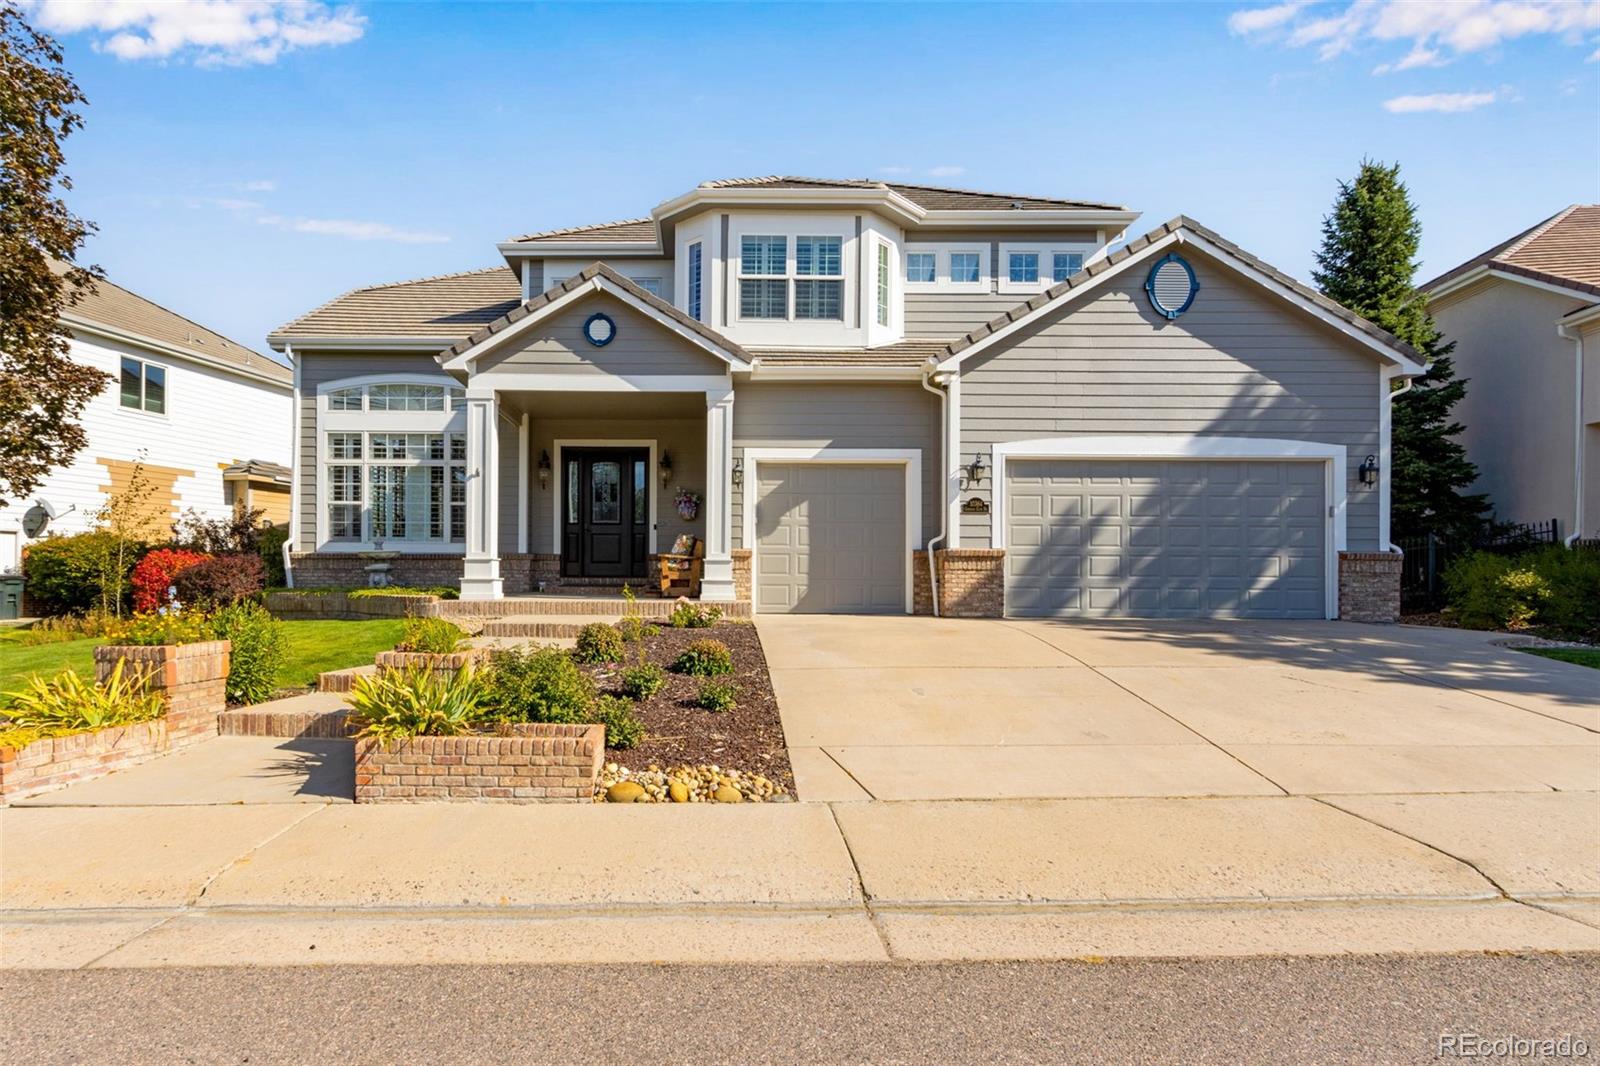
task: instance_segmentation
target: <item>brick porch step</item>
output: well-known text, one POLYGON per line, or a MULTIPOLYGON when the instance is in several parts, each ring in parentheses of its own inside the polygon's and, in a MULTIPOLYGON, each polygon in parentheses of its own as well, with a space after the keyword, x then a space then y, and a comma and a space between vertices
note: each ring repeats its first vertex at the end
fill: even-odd
MULTIPOLYGON (((504 619, 523 616, 586 615, 612 621, 619 619, 630 610, 629 602, 618 596, 566 595, 511 596, 498 600, 458 600, 444 601, 440 604, 441 616, 459 621, 465 619, 504 619)), ((631 610, 643 617, 656 619, 669 617, 676 604, 675 600, 640 598, 633 603, 631 610)), ((749 601, 716 604, 726 617, 747 618, 752 613, 749 601)))
POLYGON ((586 625, 597 623, 614 624, 623 616, 619 614, 561 614, 550 616, 539 614, 516 615, 485 621, 481 633, 481 637, 498 638, 570 639, 576 637, 586 625))
POLYGON ((229 709, 218 716, 218 732, 225 736, 302 737, 341 738, 351 735, 352 730, 347 721, 348 709, 338 693, 316 692, 304 695, 271 701, 244 708, 229 709))
POLYGON ((318 675, 317 690, 318 694, 333 693, 346 693, 351 691, 356 677, 376 674, 376 666, 372 664, 325 672, 318 675))

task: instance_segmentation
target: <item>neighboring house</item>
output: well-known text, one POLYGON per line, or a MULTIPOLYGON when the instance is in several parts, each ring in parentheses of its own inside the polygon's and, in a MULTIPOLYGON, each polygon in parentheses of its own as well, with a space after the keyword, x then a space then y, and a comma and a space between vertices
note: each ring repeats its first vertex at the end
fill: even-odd
POLYGON ((1110 252, 1136 214, 1118 206, 881 182, 769 177, 705 183, 656 207, 646 219, 528 234, 497 246, 506 266, 353 290, 279 329, 269 342, 292 357, 299 408, 291 573, 299 585, 360 583, 368 551, 399 551, 393 573, 407 583, 460 582, 464 598, 494 598, 562 584, 637 581, 684 535, 703 539, 705 600, 752 599, 755 611, 925 612, 933 606, 926 548, 936 548, 940 608, 954 614, 1324 617, 1345 616, 1393 617, 1399 570, 1387 536, 1390 383, 1422 370, 1411 348, 1183 217, 1110 252), (679 490, 704 499, 679 513, 679 490))
POLYGON ((62 315, 71 332, 71 359, 110 373, 113 382, 87 404, 81 417, 88 443, 68 464, 53 471, 24 499, 0 499, 0 574, 19 569, 22 548, 35 536, 86 531, 111 492, 125 487, 139 461, 152 488, 151 506, 161 515, 150 534, 165 534, 169 523, 191 508, 208 517, 227 517, 233 504, 249 501, 272 517, 286 518, 292 425, 292 372, 284 365, 105 280, 62 315), (49 520, 42 530, 26 519, 30 511, 49 520))
POLYGON ((1600 205, 1573 205, 1422 286, 1431 312, 1446 339, 1456 342, 1453 357, 1460 376, 1470 379, 1465 397, 1453 413, 1465 426, 1460 438, 1481 474, 1474 490, 1488 493, 1499 519, 1520 522, 1556 521, 1565 539, 1600 536, 1600 205))

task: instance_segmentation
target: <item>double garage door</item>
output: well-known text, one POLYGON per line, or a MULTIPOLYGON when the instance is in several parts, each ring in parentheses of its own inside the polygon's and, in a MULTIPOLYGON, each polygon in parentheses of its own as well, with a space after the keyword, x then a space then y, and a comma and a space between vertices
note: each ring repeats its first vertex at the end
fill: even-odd
POLYGON ((1010 460, 1005 502, 1007 613, 1039 617, 1201 617, 1322 618, 1325 614, 1325 508, 1324 465, 1315 461, 1010 460))
POLYGON ((759 612, 862 613, 900 613, 905 610, 906 530, 905 472, 903 466, 883 464, 775 463, 757 463, 755 506, 755 607, 759 612))

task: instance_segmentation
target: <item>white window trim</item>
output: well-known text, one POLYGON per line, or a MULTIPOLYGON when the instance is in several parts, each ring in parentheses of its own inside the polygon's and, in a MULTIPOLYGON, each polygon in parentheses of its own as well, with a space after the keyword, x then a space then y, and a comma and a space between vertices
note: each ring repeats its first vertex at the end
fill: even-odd
POLYGON ((558 558, 562 555, 565 476, 562 449, 602 448, 648 448, 647 482, 650 486, 649 499, 647 550, 648 554, 658 554, 658 526, 659 500, 664 490, 659 487, 657 439, 622 439, 564 438, 553 441, 552 502, 552 551, 558 558))
POLYGON ((117 410, 155 418, 167 419, 171 417, 172 373, 170 365, 136 355, 120 354, 117 361, 117 379, 116 384, 117 410), (138 407, 129 407, 121 403, 121 363, 124 358, 141 364, 140 381, 140 403, 138 407), (149 411, 144 405, 147 370, 151 366, 163 371, 163 387, 165 391, 162 411, 149 411))
POLYGON ((903 269, 901 280, 905 292, 990 292, 990 244, 981 242, 949 243, 913 243, 904 245, 904 254, 935 254, 935 280, 931 282, 912 282, 904 278, 903 269), (979 277, 976 282, 955 282, 951 276, 951 257, 953 253, 970 253, 978 255, 979 277))
POLYGON ((1056 252, 1082 255, 1085 266, 1089 264, 1098 245, 1094 241, 1057 242, 1003 242, 999 245, 998 288, 999 293, 1017 294, 1042 292, 1060 284, 1053 280, 1053 260, 1056 252), (1019 253, 1038 254, 1038 280, 1034 282, 1013 282, 1010 278, 1010 256, 1019 253))
POLYGON ((691 318, 701 322, 705 322, 706 287, 707 265, 704 240, 695 240, 688 244, 685 251, 685 288, 683 309, 691 318), (699 277, 695 276, 697 268, 699 277))
POLYGON ((1265 460, 1319 462, 1324 464, 1325 524, 1325 618, 1338 618, 1338 554, 1346 550, 1348 512, 1347 449, 1341 445, 1299 440, 1175 434, 1130 434, 1032 439, 992 445, 991 546, 1005 550, 1007 465, 1012 460, 1063 458, 1205 460, 1265 460))
POLYGON ((888 241, 878 238, 874 243, 873 281, 874 303, 874 320, 879 328, 891 328, 894 322, 895 276, 893 248, 888 241))
POLYGON ((775 229, 740 233, 737 243, 739 249, 737 271, 735 275, 733 319, 742 324, 764 324, 781 322, 846 326, 849 315, 848 287, 849 281, 847 264, 852 240, 840 233, 819 232, 802 228, 783 230, 775 229), (744 281, 779 281, 785 281, 786 312, 783 318, 749 317, 743 316, 741 286, 744 281), (785 242, 785 274, 750 274, 745 272, 742 256, 742 240, 760 237, 782 238, 785 242), (836 318, 799 317, 797 313, 797 283, 804 281, 838 282, 840 315, 836 318), (833 274, 798 274, 798 243, 805 238, 838 240, 840 245, 840 272, 833 274))
POLYGON ((904 570, 905 614, 913 613, 914 593, 912 563, 913 553, 921 546, 923 533, 921 491, 922 449, 865 449, 825 448, 743 448, 743 460, 746 473, 742 520, 742 546, 751 551, 751 588, 752 612, 759 612, 758 597, 759 552, 756 541, 756 513, 759 502, 759 466, 763 463, 798 463, 880 465, 902 464, 905 472, 905 519, 904 570))
MULTIPOLYGON (((451 376, 407 373, 361 375, 319 383, 316 388, 316 447, 314 458, 316 484, 315 529, 315 551, 332 553, 376 550, 370 535, 367 495, 370 487, 363 473, 361 513, 362 540, 330 540, 328 513, 329 500, 327 435, 332 432, 370 432, 465 433, 467 428, 466 404, 453 411, 333 411, 328 408, 329 394, 342 389, 377 384, 423 384, 459 388, 462 384, 451 376)), ((465 544, 448 541, 411 541, 385 540, 384 550, 432 554, 465 554, 465 544)), ((363 470, 371 463, 367 455, 368 442, 363 438, 363 470)))

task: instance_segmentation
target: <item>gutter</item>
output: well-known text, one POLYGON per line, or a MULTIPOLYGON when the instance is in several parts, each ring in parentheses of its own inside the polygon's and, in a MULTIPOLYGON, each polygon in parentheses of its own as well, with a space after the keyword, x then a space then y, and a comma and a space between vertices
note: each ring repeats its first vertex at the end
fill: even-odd
POLYGON ((1584 488, 1584 453, 1585 449, 1583 412, 1584 394, 1584 346, 1581 332, 1564 323, 1557 323, 1558 336, 1573 342, 1575 346, 1574 392, 1575 396, 1574 421, 1574 510, 1573 531, 1562 541, 1568 549, 1582 536, 1585 511, 1584 488))
MULTIPOLYGON (((946 389, 939 388, 930 383, 934 370, 931 366, 920 377, 919 382, 922 388, 938 396, 940 401, 941 470, 941 484, 945 485, 945 492, 948 496, 949 461, 948 414, 949 393, 946 389)), ((936 618, 940 617, 939 594, 935 554, 935 546, 946 539, 948 532, 948 507, 942 503, 940 509, 940 530, 937 536, 927 541, 925 548, 930 581, 932 615, 936 618)))
MULTIPOLYGON (((1389 454, 1385 460, 1385 476, 1389 482, 1388 489, 1391 500, 1389 509, 1392 516, 1392 473, 1393 459, 1392 430, 1392 412, 1388 419, 1390 427, 1390 439, 1389 454)), ((1388 391, 1386 401, 1392 408, 1393 401, 1411 391, 1415 385, 1415 377, 1408 377, 1400 388, 1388 391)), ((1391 539, 1386 546, 1387 551, 1394 554, 1405 554, 1391 539)))

